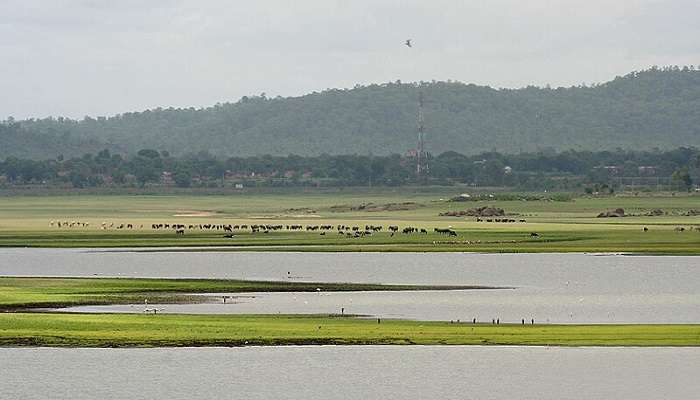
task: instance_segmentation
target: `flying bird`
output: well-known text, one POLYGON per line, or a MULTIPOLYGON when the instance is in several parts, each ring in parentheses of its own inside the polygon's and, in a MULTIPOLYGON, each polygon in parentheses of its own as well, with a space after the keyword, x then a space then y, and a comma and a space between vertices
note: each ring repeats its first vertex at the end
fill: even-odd
POLYGON ((412 42, 411 44, 412 39, 408 39, 405 41, 405 45, 409 47, 412 47, 412 42))

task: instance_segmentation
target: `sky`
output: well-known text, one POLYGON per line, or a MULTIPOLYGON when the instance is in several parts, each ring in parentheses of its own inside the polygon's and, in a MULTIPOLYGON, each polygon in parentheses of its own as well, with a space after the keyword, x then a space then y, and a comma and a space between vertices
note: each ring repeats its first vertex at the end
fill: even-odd
POLYGON ((700 65, 700 0, 351 0, 245 0, 0 0, 0 119, 101 116, 161 107, 206 107, 221 102, 234 102, 244 95, 297 96, 320 90, 391 81, 453 80, 495 87, 517 88, 529 85, 558 87, 605 82, 619 75, 657 65, 700 65), (403 45, 411 37, 413 48, 403 45))

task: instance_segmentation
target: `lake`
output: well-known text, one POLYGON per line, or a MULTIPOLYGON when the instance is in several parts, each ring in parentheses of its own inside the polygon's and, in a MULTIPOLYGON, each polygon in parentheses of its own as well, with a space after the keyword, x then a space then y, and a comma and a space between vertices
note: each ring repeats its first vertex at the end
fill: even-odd
POLYGON ((0 348, 0 399, 36 399, 192 399, 196 398, 223 399, 513 399, 696 399, 700 390, 698 367, 700 363, 700 348, 584 348, 441 346, 310 346, 306 347, 188 348, 150 349, 64 349, 42 348, 22 349, 0 348))
MULTIPOLYGON (((107 251, 72 249, 0 249, 0 275, 25 276, 94 276, 198 278, 221 278, 339 282, 515 286, 514 290, 339 293, 251 293, 224 304, 218 300, 213 304, 155 305, 167 312, 206 313, 339 313, 343 307, 346 313, 374 315, 390 318, 483 321, 500 318, 502 322, 516 322, 533 318, 538 322, 565 323, 696 323, 700 321, 700 258, 689 256, 637 256, 578 254, 484 254, 462 253, 304 253, 252 252, 178 252, 107 251)), ((130 306, 80 307, 70 311, 143 312, 142 304, 130 306)))

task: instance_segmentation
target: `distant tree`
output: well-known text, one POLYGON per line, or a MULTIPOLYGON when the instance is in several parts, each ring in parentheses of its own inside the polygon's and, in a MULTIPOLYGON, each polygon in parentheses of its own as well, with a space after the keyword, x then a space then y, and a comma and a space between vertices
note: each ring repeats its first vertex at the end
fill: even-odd
POLYGON ((132 163, 132 170, 133 174, 136 178, 137 182, 143 187, 146 183, 151 182, 157 181, 160 177, 160 170, 156 166, 154 160, 140 155, 140 156, 135 158, 132 163))
POLYGON ((158 158, 160 157, 160 153, 156 150, 150 149, 142 149, 137 152, 138 157, 139 156, 144 157, 152 159, 158 158))
POLYGON ((180 168, 173 173, 173 179, 177 187, 189 187, 192 182, 192 174, 190 170, 184 168, 180 168))
MULTIPOLYGON (((635 72, 594 86, 550 89, 531 86, 520 89, 506 90, 447 81, 441 82, 374 84, 346 90, 333 89, 292 98, 270 99, 263 95, 246 97, 235 103, 222 103, 208 108, 158 109, 124 114, 108 118, 87 118, 77 121, 64 118, 50 118, 0 123, 0 157, 15 156, 21 158, 44 159, 60 153, 73 158, 79 152, 96 153, 107 147, 111 152, 135 152, 145 148, 144 157, 156 159, 156 149, 163 150, 158 158, 167 159, 176 154, 210 151, 217 157, 249 157, 267 153, 276 157, 290 153, 307 156, 371 153, 375 155, 404 154, 415 140, 416 100, 421 89, 425 96, 425 117, 429 150, 436 154, 452 150, 470 156, 494 149, 503 154, 534 153, 539 149, 550 148, 559 151, 574 148, 579 153, 609 149, 668 149, 685 145, 700 146, 700 70, 674 67, 635 72)), ((559 168, 578 168, 576 164, 560 164, 559 168)), ((542 158, 551 158, 554 154, 544 153, 542 158)))
POLYGON ((672 175, 672 180, 678 184, 682 185, 684 189, 689 190, 692 186, 693 183, 691 178, 687 167, 683 167, 676 170, 672 175))

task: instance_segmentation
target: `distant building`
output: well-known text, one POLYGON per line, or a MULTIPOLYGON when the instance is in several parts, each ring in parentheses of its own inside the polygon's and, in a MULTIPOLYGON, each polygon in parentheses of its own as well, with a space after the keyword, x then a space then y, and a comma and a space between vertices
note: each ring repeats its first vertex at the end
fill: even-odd
POLYGON ((168 171, 163 171, 161 175, 161 183, 165 185, 173 185, 174 183, 173 176, 172 178, 172 173, 168 171))
POLYGON ((603 170, 607 172, 611 175, 618 175, 622 172, 622 168, 618 166, 598 166, 593 168, 596 170, 603 170))
POLYGON ((113 183, 113 178, 111 175, 107 174, 99 174, 98 176, 102 181, 104 185, 111 186, 114 182, 113 183))
POLYGON ((124 177, 124 183, 128 185, 132 185, 137 183, 137 179, 135 175, 131 174, 125 174, 124 177))
POLYGON ((640 166, 639 165, 638 170, 639 175, 656 175, 657 171, 657 167, 655 166, 640 166))

